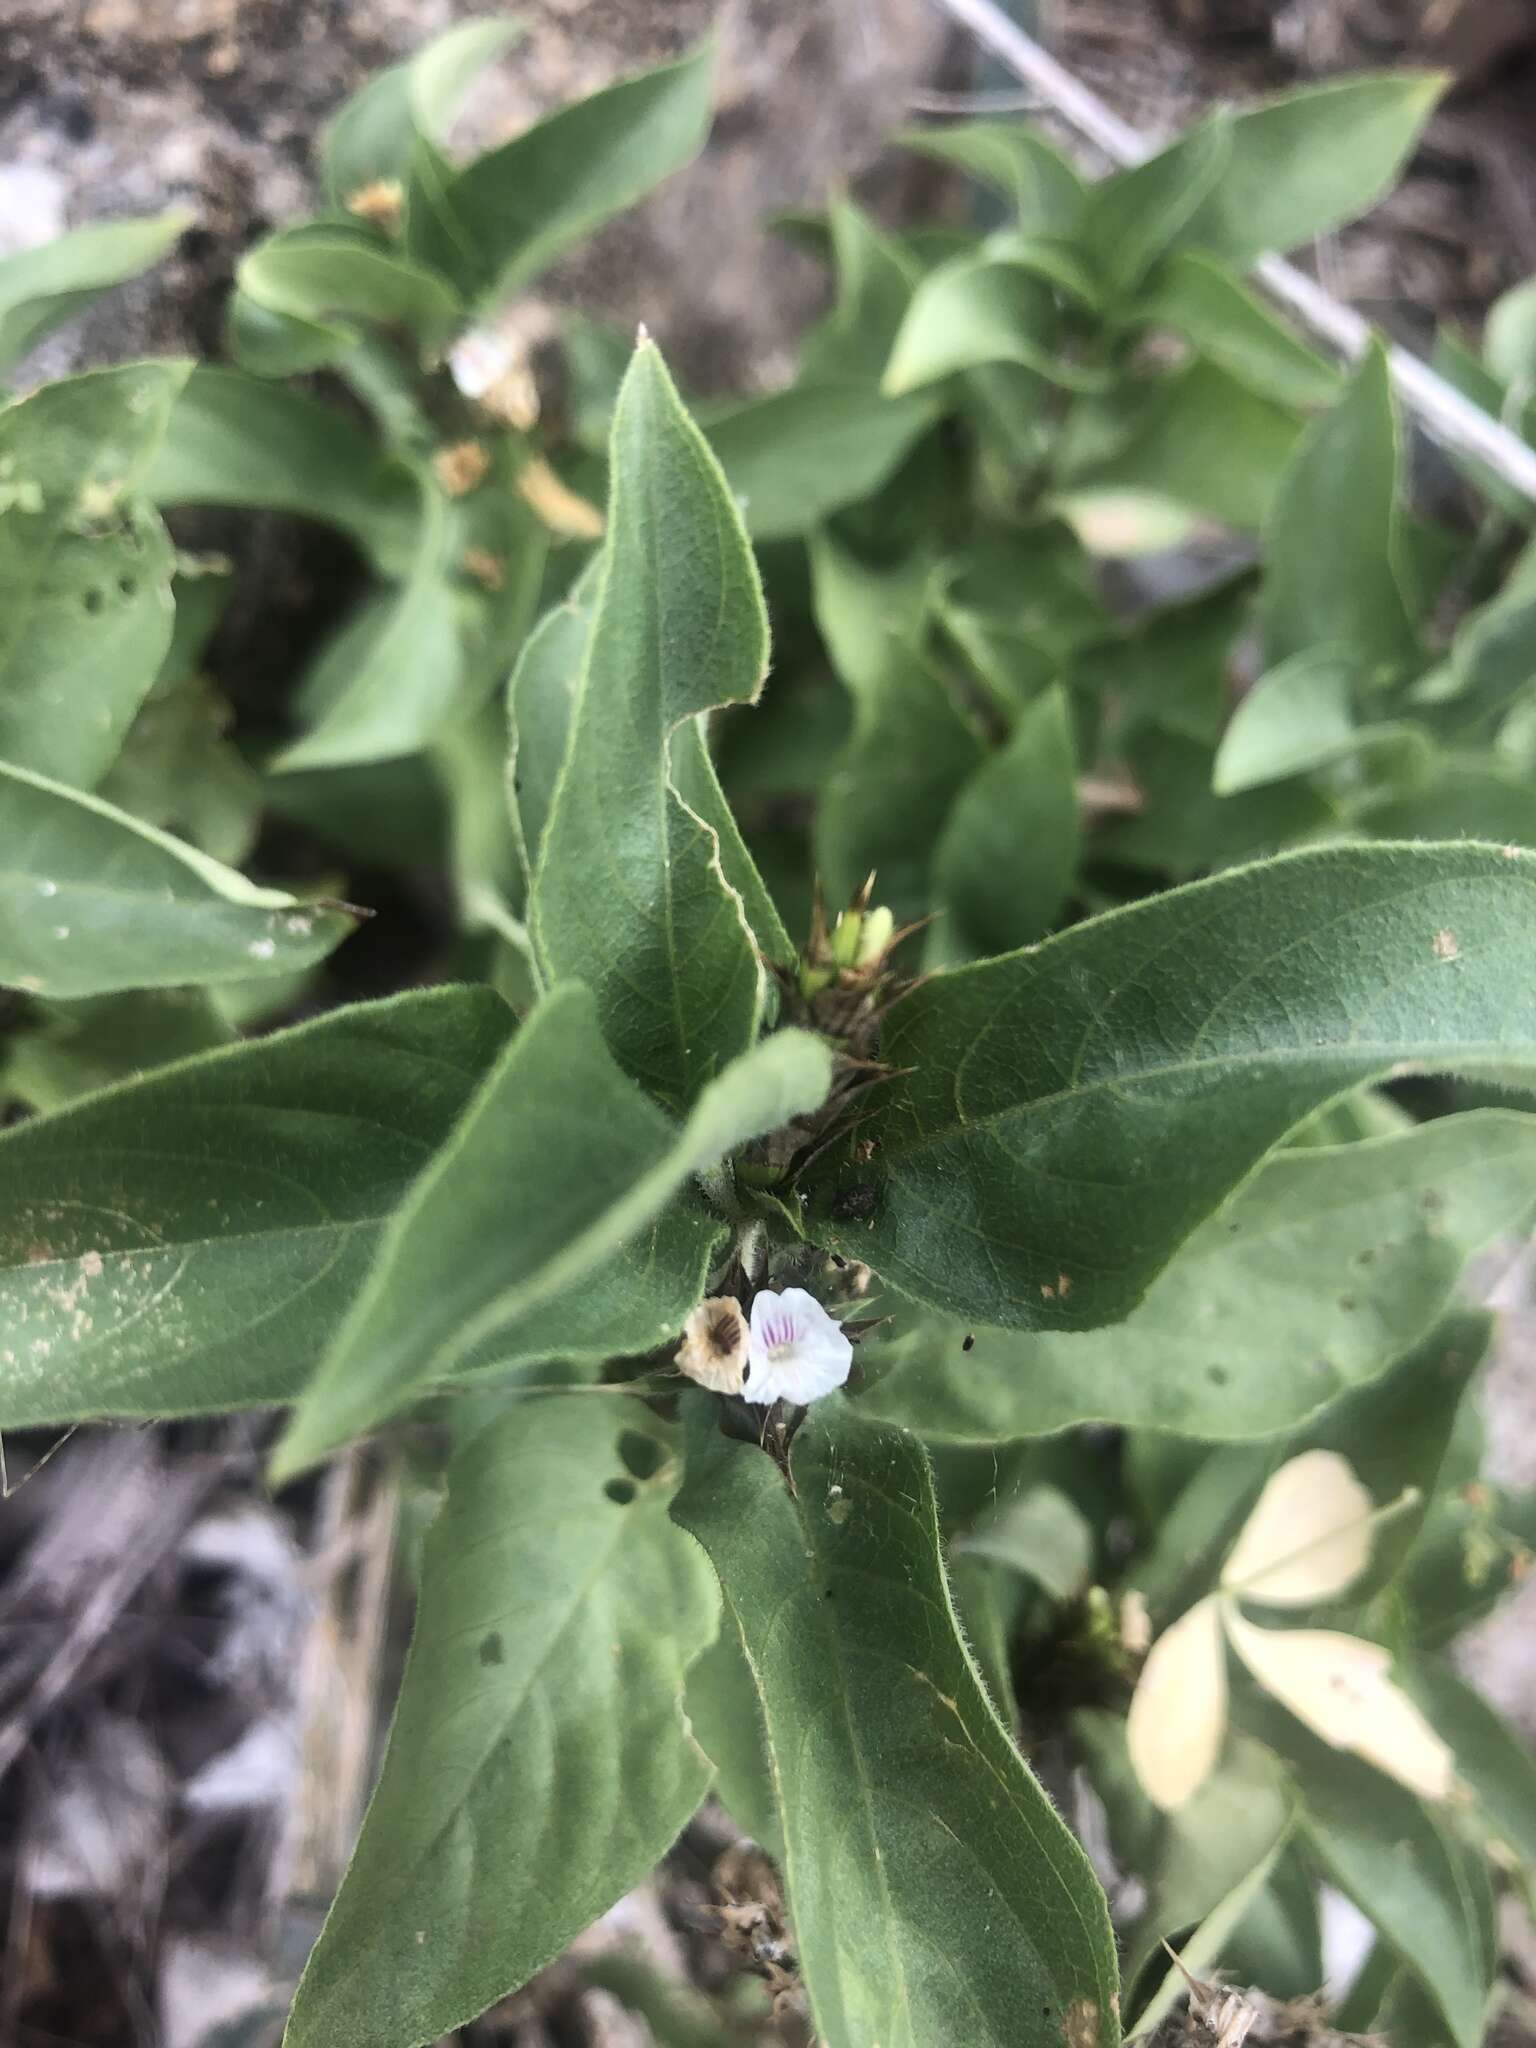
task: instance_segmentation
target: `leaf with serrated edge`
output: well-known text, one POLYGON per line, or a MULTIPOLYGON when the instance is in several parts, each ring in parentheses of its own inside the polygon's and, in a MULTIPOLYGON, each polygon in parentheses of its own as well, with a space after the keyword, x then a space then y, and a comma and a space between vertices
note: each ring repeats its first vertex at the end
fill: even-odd
POLYGON ((755 1034, 767 984, 741 898, 723 872, 720 835, 678 792, 669 758, 680 726, 721 704, 755 702, 768 660, 767 622, 755 564, 720 470, 680 402, 655 346, 641 343, 625 378, 614 419, 607 551, 564 764, 549 810, 532 898, 532 930, 550 981, 583 980, 596 995, 603 1032, 620 1063, 668 1107, 679 1111, 755 1034))
POLYGON ((689 1819, 708 1786, 710 1768, 685 1729, 679 1703, 688 1666, 714 1637, 719 1603, 704 1560, 666 1515, 678 1468, 649 1433, 640 1446, 662 1456, 650 1478, 634 1478, 624 1459, 627 1432, 620 1399, 557 1397, 527 1399, 468 1445, 450 1469, 446 1504, 427 1537, 417 1625, 383 1768, 354 1857, 295 1997, 285 2048, 404 2048, 438 2039, 526 1980, 651 1870, 689 1819))
POLYGON ((877 1151, 817 1194, 810 1229, 914 1297, 980 1321, 1015 1327, 1087 1328, 1126 1315, 1181 1244, 1298 1121, 1338 1094, 1399 1067, 1522 1070, 1536 1064, 1536 990, 1527 967, 1536 936, 1536 857, 1519 850, 1456 843, 1325 848, 1238 869, 1089 921, 1037 947, 929 979, 894 1007, 883 1032, 881 1057, 900 1072, 864 1132, 877 1151))
POLYGON ((283 891, 262 888, 186 844, 81 791, 0 762, 0 799, 6 832, 0 856, 0 981, 45 997, 68 999, 131 989, 242 982, 290 973, 325 958, 355 927, 346 909, 302 902, 283 891))
POLYGON ((702 1402, 675 1515, 707 1549, 738 1627, 760 1699, 784 1835, 785 1871, 799 1954, 817 2028, 829 2048, 922 2048, 962 2039, 968 2048, 1107 2048, 1117 2040, 1114 1949, 1103 1895, 1080 1848, 1054 1811, 995 1713, 959 1633, 942 1563, 931 1476, 919 1447, 898 1432, 866 1429, 834 1398, 815 1407, 793 1444, 793 1495, 774 1464, 754 1446, 721 1438, 702 1402))
POLYGON ((1208 1778, 1220 1752, 1227 1722, 1227 1685, 1220 1605, 1216 1596, 1206 1596, 1159 1636, 1146 1660, 1127 1716, 1126 1737, 1131 1764, 1147 1796, 1165 1813, 1182 1807, 1208 1778))
POLYGON ((1338 1597, 1361 1575, 1371 1557, 1374 1503, 1343 1456, 1318 1448, 1289 1460, 1268 1480, 1222 1569, 1222 1588, 1273 1605, 1304 1606, 1338 1597))
MULTIPOLYGON (((705 1090, 683 1126, 666 1117, 616 1066, 603 1041, 591 992, 569 985, 541 1000, 393 1222, 368 1286, 295 1413, 274 1457, 275 1472, 290 1475, 393 1412, 429 1382, 507 1354, 525 1337, 524 1320, 594 1274, 668 1210, 690 1177, 742 1144, 818 1107, 831 1081, 830 1053, 807 1032, 781 1031, 746 1054, 705 1090)), ((716 1217, 692 1195, 671 1209, 666 1247, 649 1289, 622 1309, 609 1338, 615 1354, 659 1341, 657 1303, 676 1329, 700 1269, 701 1249, 719 1230, 716 1217)))
POLYGON ((0 1429, 114 1416, 172 1416, 280 1403, 297 1394, 361 1287, 385 1221, 448 1132, 511 1029, 511 1013, 489 990, 461 986, 337 1010, 310 1024, 195 1057, 0 1134, 0 1429))

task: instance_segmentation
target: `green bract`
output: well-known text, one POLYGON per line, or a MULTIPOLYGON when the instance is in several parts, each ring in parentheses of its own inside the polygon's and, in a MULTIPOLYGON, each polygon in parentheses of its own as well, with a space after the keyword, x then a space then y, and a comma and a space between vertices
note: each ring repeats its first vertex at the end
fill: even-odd
MULTIPOLYGON (((290 2048, 422 2048, 520 1987, 655 1870, 710 1793, 771 1861, 763 1900, 716 1899, 766 1986, 678 1997, 620 1953, 590 1973, 668 2041, 762 2040, 768 1995, 829 2048, 1107 2048, 1168 2012, 1192 1971, 1294 1998, 1321 1980, 1320 1882, 1354 1899, 1377 1939, 1343 2019, 1397 2039, 1477 2048, 1498 1990, 1493 1884, 1536 1885, 1536 1767, 1443 1652, 1526 1566, 1536 1510, 1483 1479, 1478 1379, 1491 1319, 1467 1305, 1467 1263, 1536 1219, 1536 577, 1530 507, 1468 467, 1467 501, 1418 502, 1387 354, 1325 362, 1243 273, 1373 205, 1410 151, 1439 87, 1414 74, 1347 80, 1209 117, 1142 165, 1091 183, 1024 123, 964 122, 903 136, 952 187, 943 224, 877 225, 843 194, 783 226, 830 267, 830 303, 784 389, 695 405, 652 339, 569 321, 557 404, 514 295, 705 145, 712 51, 621 81, 465 162, 452 140, 458 103, 516 29, 466 21, 340 109, 324 137, 325 213, 267 235, 237 267, 226 363, 140 362, 44 384, 0 411, 0 1430, 282 1408, 265 1436, 275 1486, 365 1436, 396 1442, 421 1552, 416 1633, 367 1823, 292 2007, 290 2048), (265 585, 251 515, 288 522, 301 573, 265 585), (1306 1541, 1235 1583, 1277 1496, 1306 1541), (757 1398, 811 1360, 836 1386, 807 1411, 757 1398), (179 548, 211 506, 228 560, 179 548), (1068 1825, 1103 1808, 1093 1863, 1068 1825)), ((94 227, 0 264, 0 363, 165 250, 173 221, 94 227)), ((1496 309, 1484 358, 1447 340, 1441 359, 1473 400, 1531 428, 1531 287, 1496 309)))

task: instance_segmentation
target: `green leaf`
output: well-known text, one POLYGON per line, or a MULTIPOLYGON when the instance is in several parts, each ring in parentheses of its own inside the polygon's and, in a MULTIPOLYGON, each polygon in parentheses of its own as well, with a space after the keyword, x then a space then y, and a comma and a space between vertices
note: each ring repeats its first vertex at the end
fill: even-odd
POLYGON ((1076 875, 1080 834, 1071 712, 1065 690, 1056 684, 1021 712, 1010 739, 964 784, 935 853, 935 902, 942 916, 935 930, 939 956, 947 963, 1008 951, 1043 937, 1057 921, 1076 875))
POLYGON ((1093 1528, 1068 1495, 1049 1484, 1035 1484, 1002 1503, 955 1541, 956 1557, 981 1557, 1034 1581, 1053 1601, 1066 1602, 1078 1597, 1087 1589, 1094 1564, 1095 1545, 1093 1528))
POLYGON ((755 1447, 712 1434, 704 1410, 674 1514, 707 1549, 743 1642, 761 1703, 786 1850, 784 1867, 800 1959, 818 2031, 830 2048, 920 2048, 963 2038, 969 2048, 1055 2048, 1117 2041, 1115 1953, 1103 1896, 1083 1853, 1034 1779, 990 1703, 959 1632, 944 1573, 931 1476, 920 1450, 902 1434, 864 1429, 833 1399, 814 1410, 794 1441, 792 1494, 772 1461, 755 1447))
POLYGON ((715 1792, 739 1827, 768 1850, 782 1869, 784 1857, 772 1772, 753 1673, 733 1617, 727 1612, 718 1638, 689 1670, 685 1707, 693 1735, 716 1769, 715 1792))
POLYGON ((331 525, 352 536, 379 567, 398 565, 413 549, 418 510, 413 480, 385 462, 375 444, 346 415, 306 394, 235 370, 205 364, 195 367, 175 403, 164 440, 144 482, 145 492, 159 505, 210 504, 282 511, 331 525))
POLYGON ((654 346, 636 351, 615 415, 605 562, 563 770, 553 796, 532 896, 532 931, 550 980, 583 980, 596 993, 604 1034, 622 1064, 668 1106, 680 1110, 756 1033, 765 979, 742 899, 723 873, 720 822, 699 816, 680 789, 672 763, 679 727, 721 704, 754 702, 767 665, 767 622, 754 561, 718 467, 683 408, 654 346))
POLYGON ((826 214, 838 294, 829 313, 806 337, 801 350, 800 383, 877 383, 921 272, 910 254, 844 195, 833 194, 826 214))
POLYGON ((1257 393, 1287 406, 1306 408, 1329 404, 1338 397, 1341 373, 1304 342, 1224 268, 1195 250, 1176 253, 1158 268, 1141 297, 1127 315, 1127 323, 1166 325, 1185 336, 1200 354, 1257 393))
POLYGON ((120 218, 79 228, 38 247, 16 251, 0 259, 0 372, 9 368, 49 334, 105 291, 143 273, 167 253, 189 224, 189 215, 174 211, 153 219, 120 218))
POLYGON ((1262 786, 1234 797, 1219 797, 1212 792, 1213 752, 1210 743, 1164 725, 1147 724, 1129 736, 1125 751, 1143 801, 1140 813, 1102 824, 1093 841, 1095 855, 1136 870, 1180 880, 1339 831, 1340 811, 1314 783, 1297 779, 1262 786))
POLYGON ((985 760, 981 737, 912 646, 903 613, 907 596, 823 534, 811 547, 817 619, 854 704, 853 730, 822 791, 816 830, 817 863, 833 902, 845 901, 873 869, 879 897, 902 925, 928 913, 933 857, 956 797, 985 760))
POLYGON ((417 1623, 384 1764, 352 1862, 295 1997, 285 2048, 417 2048, 466 2022, 532 1975, 652 1869, 699 1805, 710 1769, 686 1730, 679 1704, 687 1668, 714 1636, 719 1607, 704 1559, 667 1517, 678 1465, 644 1423, 625 1429, 611 1399, 573 1397, 526 1400, 468 1444, 450 1469, 446 1505, 427 1536, 417 1623))
POLYGON ((1492 1707, 1446 1663, 1425 1657, 1405 1665, 1397 1674, 1432 1726, 1454 1751, 1458 1779, 1471 1790, 1479 1821, 1494 1841, 1505 1845, 1519 1862, 1528 1898, 1536 1881, 1536 1765, 1529 1748, 1492 1707))
MULTIPOLYGON (((299 1406, 274 1456, 274 1470, 291 1475, 400 1407, 425 1385, 472 1366, 527 1353, 526 1320, 565 1293, 579 1297, 592 1277, 667 1211, 665 1225, 616 1309, 606 1348, 611 1353, 644 1351, 678 1329, 697 1296, 702 1265, 719 1233, 719 1219, 684 1184, 739 1146, 819 1106, 831 1081, 830 1054, 804 1032, 781 1032, 754 1048, 703 1091, 686 1124, 677 1126, 618 1069, 602 1040, 594 997, 571 985, 544 998, 518 1033, 392 1223, 372 1277, 299 1406)), ((558 1356, 560 1318, 546 1316, 538 1336, 558 1356)))
POLYGON ((489 18, 466 20, 431 40, 411 59, 380 72, 347 102, 328 128, 324 141, 326 182, 333 205, 341 209, 355 193, 380 180, 406 182, 418 135, 439 143, 461 99, 480 72, 523 32, 516 21, 489 18))
POLYGON ((1312 1745, 1317 1752, 1300 1775, 1304 1835, 1329 1878, 1373 1923, 1430 1996, 1456 2048, 1480 2048, 1492 1971, 1492 1904, 1485 1864, 1453 1834, 1450 1824, 1413 1795, 1367 1765, 1312 1745))
POLYGON ((348 222, 312 222, 268 237, 242 258, 236 273, 236 300, 231 313, 235 355, 241 366, 261 376, 283 376, 319 368, 348 354, 360 337, 351 320, 404 330, 422 352, 436 350, 447 340, 463 311, 456 292, 438 273, 411 261, 362 226, 348 222), (241 304, 266 319, 242 320, 241 304))
MULTIPOLYGON (((918 286, 893 345, 881 388, 894 398, 968 368, 1000 362, 1018 364, 1069 388, 1099 389, 1103 373, 1074 365, 1058 352, 1058 320, 1052 286, 1057 274, 1026 258, 1024 246, 1005 246, 964 254, 930 272, 918 286)), ((1083 281, 1089 296, 1093 289, 1091 278, 1083 281)))
POLYGON ((1206 250, 1241 270, 1266 251, 1283 251, 1311 241, 1370 208, 1392 185, 1447 82, 1445 74, 1401 71, 1374 76, 1368 75, 1298 90, 1231 118, 1231 149, 1222 173, 1180 235, 1180 242, 1206 250))
POLYGON ((564 251, 693 160, 704 142, 709 120, 713 51, 708 43, 683 60, 628 79, 562 109, 446 179, 429 214, 413 203, 408 221, 411 253, 450 275, 470 299, 482 303, 506 297, 544 270, 564 251))
POLYGON ((286 974, 324 958, 354 929, 354 917, 345 907, 305 903, 280 890, 261 888, 192 848, 92 796, 0 762, 0 800, 7 830, 0 859, 0 982, 49 998, 68 999, 127 989, 235 982, 286 974))
POLYGON ((1262 525, 1302 430, 1294 414, 1262 396, 1214 362, 1198 359, 1171 375, 1156 378, 1142 391, 1132 385, 1116 397, 1134 401, 1124 436, 1111 449, 1073 466, 1066 480, 1075 488, 1095 484, 1145 490, 1241 529, 1262 525))
POLYGON ((490 991, 458 987, 339 1010, 313 1023, 206 1054, 4 1131, 0 1146, 0 1429, 114 1416, 187 1415, 280 1402, 295 1395, 362 1284, 383 1223, 454 1123, 513 1021, 490 991))
POLYGON ((912 1297, 1010 1328, 1088 1328, 1127 1314, 1184 1240, 1297 1122, 1337 1094, 1408 1063, 1429 1069, 1526 1068, 1536 1061, 1536 1011, 1524 962, 1536 937, 1536 858, 1476 845, 1376 846, 1308 851, 1221 875, 1092 920, 1033 949, 932 978, 896 1004, 884 1028, 881 1057, 901 1072, 862 1134, 876 1139, 878 1157, 818 1196, 824 1236, 912 1297), (857 1184, 859 1222, 839 1220, 857 1184))
POLYGON ((1483 355, 1489 369, 1504 383, 1528 391, 1536 382, 1536 284, 1529 280, 1504 293, 1489 310, 1484 331, 1483 355))
POLYGON ((1296 1426, 1346 1390, 1373 1381, 1431 1328, 1452 1300, 1465 1260, 1500 1234, 1525 1231, 1536 1212, 1536 1117, 1490 1109, 1447 1118, 1393 1136, 1278 1153, 1233 1199, 1197 1229, 1124 1321, 1102 1332, 1028 1334, 922 1322, 868 1354, 888 1363, 880 1381, 859 1399, 860 1409, 936 1441, 991 1443, 1052 1432, 1092 1420, 1173 1431, 1210 1440, 1259 1436, 1296 1426))
POLYGON ((541 619, 525 643, 506 689, 509 738, 506 778, 513 833, 527 888, 531 887, 558 778, 564 760, 580 678, 586 658, 596 596, 597 576, 587 571, 569 594, 541 619))
POLYGON ((457 593, 450 579, 455 532, 451 506, 441 490, 425 478, 419 481, 421 512, 414 554, 406 579, 393 590, 380 592, 354 615, 329 642, 301 686, 297 704, 310 723, 304 734, 277 755, 271 766, 280 773, 336 767, 393 758, 420 750, 443 728, 459 704, 463 673, 457 593))
POLYGON ((168 360, 99 371, 49 384, 0 410, 0 757, 80 787, 94 787, 114 757, 169 647, 174 609, 171 590, 174 550, 161 521, 140 497, 140 487, 190 365, 168 360))
POLYGON ((1354 758, 1369 756, 1376 772, 1401 787, 1423 781, 1430 775, 1434 758, 1430 734, 1419 725, 1396 720, 1356 725, 1354 691, 1362 679, 1362 659, 1350 648, 1322 645, 1297 652, 1263 675, 1239 703, 1224 734, 1213 767, 1212 787, 1218 796, 1230 796, 1354 758))
POLYGON ((936 415, 929 396, 889 397, 863 382, 807 382, 713 415, 706 426, 709 443, 740 503, 748 531, 761 542, 806 534, 834 511, 868 496, 886 480, 936 415))
POLYGON ((52 1111, 92 1091, 228 1042, 233 1034, 206 992, 195 988, 129 992, 63 1004, 35 1005, 31 1024, 14 1030, 6 1042, 0 1085, 41 1114, 52 1111))
POLYGON ((930 129, 909 129, 896 138, 903 146, 959 168, 1011 200, 1019 227, 1026 232, 1069 235, 1077 229, 1084 199, 1084 184, 1073 166, 1055 147, 1023 123, 974 121, 930 129))
POLYGON ((1233 155, 1230 118, 1219 112, 1146 161, 1105 178, 1090 188, 1077 234, 1085 253, 1113 292, 1123 294, 1135 288, 1221 182, 1233 155))
POLYGON ((1307 431, 1278 490, 1266 531, 1267 569, 1263 601, 1265 644, 1271 666, 1325 643, 1349 649, 1370 672, 1388 675, 1417 659, 1418 645, 1399 581, 1401 550, 1396 413, 1384 350, 1373 346, 1337 406, 1307 431))

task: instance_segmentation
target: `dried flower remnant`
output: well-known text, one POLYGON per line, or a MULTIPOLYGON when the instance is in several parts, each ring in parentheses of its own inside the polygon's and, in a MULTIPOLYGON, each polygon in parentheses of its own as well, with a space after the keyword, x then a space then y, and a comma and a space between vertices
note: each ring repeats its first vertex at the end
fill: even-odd
POLYGON ((799 1405, 807 1404, 845 1384, 853 1357, 850 1340, 832 1316, 806 1290, 792 1287, 779 1292, 761 1289, 752 1302, 748 1362, 743 1390, 746 1400, 764 1406, 780 1399, 799 1405))
POLYGON ((440 448, 432 459, 434 472, 443 490, 451 497, 461 497, 473 491, 484 479, 490 467, 490 458, 484 446, 473 438, 440 448))
POLYGON ((401 182, 395 179, 380 178, 373 180, 354 191, 345 200, 346 210, 356 217, 367 221, 391 234, 398 232, 403 218, 404 191, 401 182))
POLYGON ((706 1298, 692 1311, 685 1325, 683 1339, 676 1356, 677 1369, 699 1384, 717 1393, 741 1394, 748 1351, 747 1324, 739 1302, 732 1296, 706 1298))

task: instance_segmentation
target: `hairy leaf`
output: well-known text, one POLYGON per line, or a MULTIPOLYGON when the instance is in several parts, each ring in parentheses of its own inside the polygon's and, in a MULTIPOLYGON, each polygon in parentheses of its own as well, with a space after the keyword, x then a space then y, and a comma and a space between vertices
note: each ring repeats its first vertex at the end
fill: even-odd
MULTIPOLYGON (((291 1474, 399 1407, 429 1382, 526 1347, 525 1320, 564 1293, 579 1292, 623 1249, 669 1211, 644 1284, 616 1303, 608 1350, 641 1351, 678 1327, 696 1298, 701 1262, 720 1225, 693 1193, 676 1200, 689 1178, 749 1140, 819 1106, 831 1081, 830 1055, 821 1043, 802 1031, 780 1033, 741 1058, 702 1093, 685 1126, 668 1119, 616 1066, 601 1037, 595 1000, 585 988, 569 985, 544 998, 518 1033, 395 1219, 371 1279, 295 1414, 275 1456, 276 1469, 291 1474)), ((539 1329, 558 1350, 559 1321, 548 1317, 539 1329)))
POLYGON ((1513 850, 1458 844, 1321 849, 1226 873, 1080 925, 1037 948, 932 978, 895 1006, 883 1034, 882 1057, 900 1071, 865 1131, 878 1148, 869 1165, 850 1165, 816 1203, 823 1236, 918 1299, 997 1325, 1083 1329, 1128 1314, 1182 1243, 1296 1122, 1334 1096, 1397 1067, 1526 1068, 1536 1062, 1536 1001, 1524 963, 1536 934, 1536 859, 1513 850))
POLYGON ((920 2048, 961 2037, 975 2048, 1055 2048, 1116 2042, 1114 1949, 1104 1900, 1085 1857, 1033 1777, 997 1716, 959 1633, 942 1563, 931 1476, 919 1449, 900 1433, 866 1429, 828 1400, 806 1421, 793 1446, 794 1494, 761 1450, 698 1430, 691 1442, 688 1481, 673 1511, 711 1555, 757 1686, 779 1802, 791 1909, 816 2025, 830 2048, 920 2048))
POLYGON ((552 797, 532 898, 534 937, 551 981, 578 979, 594 989, 605 1036, 622 1064, 667 1106, 680 1110, 755 1035, 765 979, 742 899, 724 869, 720 818, 701 815, 678 786, 671 759, 682 726, 720 704, 754 702, 767 664, 767 623, 755 565, 719 469, 682 406, 655 348, 645 343, 636 351, 615 415, 607 552, 563 770, 552 797))
POLYGON ((679 1708, 686 1670, 714 1636, 719 1606, 705 1560, 667 1517, 678 1469, 654 1436, 625 1428, 613 1398, 526 1399, 468 1444, 449 1471, 447 1500, 426 1541, 417 1624, 382 1772, 353 1859, 300 1984, 285 2035, 286 2048, 416 2048, 463 2024, 528 1978, 650 1871, 689 1819, 708 1786, 709 1766, 687 1732, 679 1708))
POLYGON ((261 888, 186 844, 83 792, 0 762, 0 981, 44 997, 70 999, 120 990, 238 982, 290 973, 326 957, 354 928, 353 916, 342 906, 305 903, 280 890, 261 888))
POLYGON ((489 990, 452 988, 336 1011, 312 1024, 206 1054, 0 1134, 0 1428, 103 1417, 205 1413, 290 1400, 318 1359, 364 1279, 383 1224, 463 1108, 511 1027, 510 1013, 489 990))

